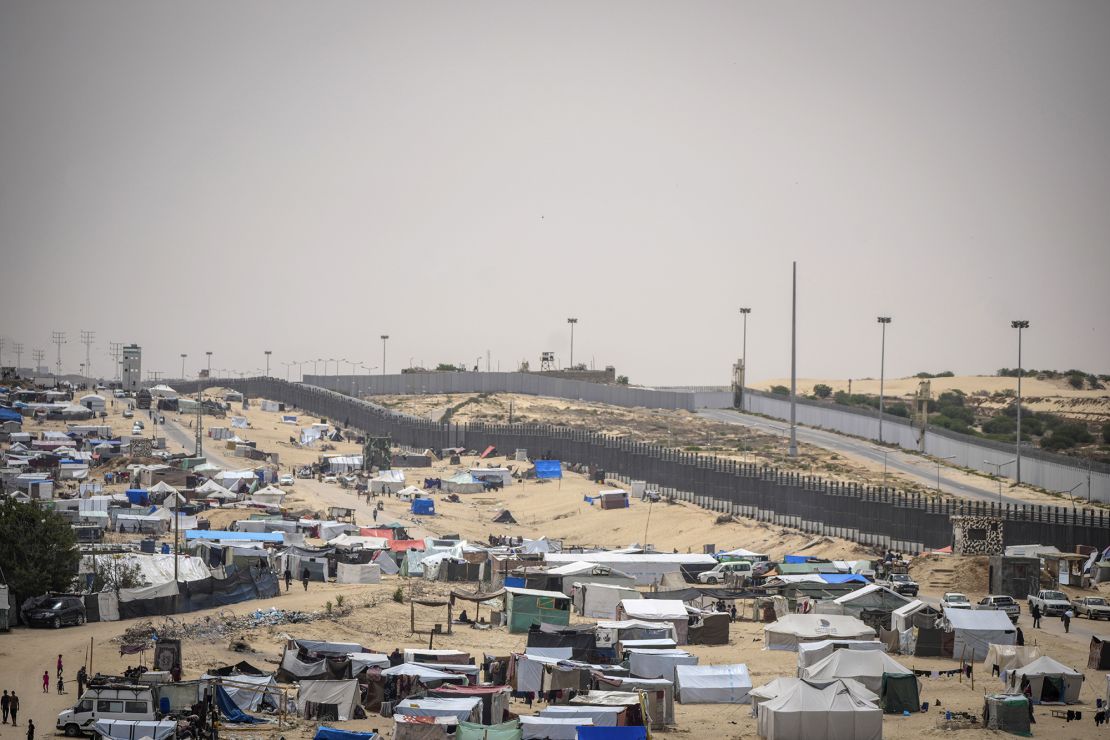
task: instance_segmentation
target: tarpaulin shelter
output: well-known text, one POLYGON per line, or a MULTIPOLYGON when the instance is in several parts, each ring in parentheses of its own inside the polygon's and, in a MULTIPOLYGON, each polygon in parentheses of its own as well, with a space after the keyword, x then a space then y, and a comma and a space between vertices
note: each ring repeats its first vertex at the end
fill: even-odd
POLYGON ((517 520, 513 516, 509 509, 503 509, 498 515, 491 520, 493 523, 510 524, 518 524, 517 520))
POLYGON ((719 703, 736 704, 749 703, 752 684, 746 664, 721 664, 719 665, 676 665, 675 670, 675 686, 679 701, 684 704, 714 704, 719 703))
POLYGON ((581 625, 562 627, 556 627, 544 624, 539 630, 530 630, 527 634, 526 647, 569 647, 572 651, 571 658, 575 660, 588 660, 596 650, 596 628, 592 625, 581 625))
POLYGON ((838 650, 803 671, 803 678, 819 681, 829 681, 842 678, 850 678, 858 681, 873 692, 880 694, 883 674, 906 675, 912 676, 912 672, 881 651, 869 650, 838 650))
POLYGON ((618 619, 633 619, 646 622, 666 622, 672 624, 675 630, 675 639, 678 645, 687 644, 688 640, 689 616, 684 603, 677 600, 622 599, 617 610, 618 619))
POLYGON ((953 633, 953 647, 952 658, 977 662, 985 658, 991 644, 1016 644, 1016 628, 1004 612, 993 610, 977 610, 944 608, 944 616, 953 633))
POLYGON ((1070 704, 1079 702, 1079 695, 1085 677, 1083 673, 1062 664, 1048 656, 1043 656, 1025 666, 1014 670, 1009 675, 1009 689, 1026 694, 1034 704, 1049 703, 1070 704))
POLYGON ((635 578, 631 575, 605 565, 582 561, 549 567, 538 574, 529 573, 526 577, 530 587, 553 590, 559 590, 568 595, 573 593, 574 585, 578 583, 600 583, 630 588, 635 586, 635 578), (539 582, 533 586, 533 579, 539 582))
POLYGON ((707 612, 703 611, 694 615, 689 625, 688 632, 688 643, 704 645, 727 645, 729 641, 729 634, 731 619, 729 614, 721 612, 707 612))
POLYGON ((249 715, 242 710, 232 699, 224 687, 218 684, 215 688, 215 699, 220 715, 227 721, 231 723, 242 724, 251 724, 263 722, 264 720, 249 715))
POLYGON ((523 715, 518 718, 521 724, 523 740, 578 740, 578 728, 592 726, 592 719, 579 717, 560 718, 560 717, 536 715, 532 716, 523 715))
POLYGON ((600 689, 611 689, 642 692, 645 699, 645 704, 648 715, 644 722, 653 729, 660 729, 666 726, 675 724, 674 704, 675 690, 673 681, 661 678, 651 679, 636 677, 624 677, 609 675, 599 675, 595 673, 593 677, 594 687, 600 689))
POLYGON ((535 624, 568 625, 570 616, 570 597, 560 592, 515 588, 505 588, 505 608, 510 632, 518 633, 527 631, 535 624))
POLYGON ((883 673, 880 687, 881 707, 886 714, 902 714, 906 712, 916 713, 920 711, 921 705, 918 679, 912 674, 901 674, 883 673))
POLYGON ((916 627, 933 628, 937 619, 943 616, 939 610, 920 600, 915 599, 893 610, 892 615, 891 626, 894 631, 902 632, 916 627))
POLYGON ((710 555, 702 554, 602 552, 570 553, 558 552, 545 554, 545 564, 554 565, 583 561, 604 565, 635 577, 638 585, 649 585, 661 583, 665 574, 670 573, 682 578, 684 571, 693 574, 709 569, 717 564, 717 560, 710 555))
POLYGON ((819 687, 804 681, 800 681, 774 699, 760 703, 757 708, 758 733, 767 740, 837 740, 842 737, 856 740, 881 740, 883 725, 882 710, 872 703, 860 700, 838 681, 819 687))
POLYGON ((641 726, 598 727, 590 726, 582 726, 578 731, 577 740, 644 740, 648 737, 646 728, 641 726))
POLYGON ((435 515, 435 504, 434 499, 428 498, 414 498, 411 503, 411 513, 415 515, 435 515))
POLYGON ((870 640, 875 638, 877 632, 855 617, 842 615, 804 614, 787 614, 764 628, 766 649, 796 651, 799 643, 834 639, 849 640, 870 640))
POLYGON ((359 732, 343 730, 320 724, 312 740, 376 740, 380 737, 378 733, 372 732, 359 732))
POLYGON ((503 720, 510 705, 510 686, 478 686, 445 684, 428 691, 428 698, 439 698, 478 697, 482 703, 481 716, 481 723, 488 725, 497 724, 503 720))
POLYGON ((664 678, 671 681, 675 681, 675 670, 678 665, 697 665, 699 661, 698 657, 680 649, 647 649, 633 648, 624 652, 628 655, 630 673, 634 676, 645 678, 664 678))
POLYGON ((540 717, 552 717, 566 719, 575 718, 591 720, 592 726, 609 727, 617 727, 620 718, 625 712, 624 707, 618 707, 583 705, 559 705, 555 706, 548 706, 539 712, 540 717))
POLYGON ((990 644, 984 662, 986 667, 990 668, 992 673, 1000 673, 1004 671, 1011 671, 1025 666, 1043 656, 1040 646, 1031 645, 1025 646, 990 644))
POLYGON ((633 588, 605 583, 577 582, 572 585, 573 591, 573 601, 577 612, 582 616, 598 619, 615 619, 617 615, 617 609, 621 601, 627 599, 641 599, 640 593, 633 588))
POLYGON ((1025 696, 1018 694, 989 694, 984 697, 983 721, 985 729, 1002 731, 1016 735, 1027 736, 1031 735, 1030 714, 1030 702, 1025 696))
POLYGON ((867 689, 864 685, 853 679, 838 679, 828 682, 823 682, 791 677, 779 677, 766 684, 752 689, 749 694, 753 707, 753 715, 757 714, 758 705, 764 702, 777 697, 791 690, 798 684, 804 682, 821 689, 830 684, 841 684, 845 689, 859 700, 877 705, 880 695, 867 689))
POLYGON ((345 721, 356 718, 356 712, 360 710, 361 696, 357 680, 300 680, 297 702, 298 712, 307 719, 315 718, 320 719, 329 717, 337 721, 345 721))
POLYGON ((406 676, 416 678, 426 686, 437 687, 444 683, 453 683, 464 684, 468 683, 467 677, 459 673, 453 673, 446 670, 440 670, 427 665, 420 665, 413 663, 403 663, 383 670, 382 675, 386 677, 406 676))
POLYGON ((599 647, 614 647, 619 643, 629 640, 652 639, 672 639, 677 645, 676 632, 673 624, 669 622, 650 622, 638 620, 602 620, 597 622, 597 643, 599 647))
POLYGON ((248 675, 220 676, 205 673, 200 681, 217 684, 225 691, 229 699, 240 709, 245 712, 257 712, 264 706, 277 708, 280 702, 280 694, 275 679, 269 675, 260 676, 248 675))
POLYGON ((405 699, 397 703, 393 710, 395 715, 402 715, 420 717, 452 717, 459 721, 480 722, 482 702, 478 697, 454 697, 452 698, 427 698, 417 699, 413 698, 405 699))
POLYGON ((519 720, 513 720, 493 725, 489 725, 462 721, 458 725, 455 736, 455 740, 522 740, 522 730, 519 720))
POLYGON ((100 719, 94 723, 94 731, 99 737, 114 740, 163 740, 174 736, 177 729, 177 722, 173 720, 143 721, 100 719))
POLYGON ((886 651, 886 646, 882 642, 875 640, 824 640, 816 642, 798 644, 798 672, 801 676, 803 670, 814 665, 830 655, 835 651, 845 649, 886 651))
POLYGON ((535 460, 534 465, 537 479, 562 479, 562 465, 560 460, 535 460))
MULTIPOLYGON (((1096 636, 1092 636, 1089 649, 1088 668, 1097 670, 1110 669, 1110 639, 1103 639, 1096 636)), ((0 602, 0 609, 4 605, 0 602)))
POLYGON ((836 599, 832 602, 841 607, 842 613, 852 616, 860 616, 864 610, 878 610, 893 611, 908 604, 912 600, 888 588, 874 584, 870 584, 836 599))
POLYGON ((336 583, 347 583, 370 584, 380 583, 381 579, 381 568, 376 564, 357 564, 337 563, 336 583))

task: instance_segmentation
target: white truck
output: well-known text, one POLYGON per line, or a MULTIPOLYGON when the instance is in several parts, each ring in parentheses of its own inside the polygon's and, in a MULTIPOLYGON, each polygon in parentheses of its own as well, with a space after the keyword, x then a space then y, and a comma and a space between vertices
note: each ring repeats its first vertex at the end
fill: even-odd
POLYGON ((150 685, 111 684, 102 686, 89 687, 81 697, 76 705, 59 713, 56 722, 56 729, 70 737, 95 734, 94 725, 99 720, 118 720, 151 721, 157 719, 154 690, 150 685))
POLYGON ((1036 595, 1029 595, 1028 600, 1030 610, 1037 605, 1042 616, 1060 616, 1073 607, 1065 594, 1060 591, 1051 589, 1043 589, 1038 591, 1036 595))
POLYGON ((745 560, 738 560, 719 563, 710 570, 698 574, 697 579, 699 583, 706 584, 731 583, 737 581, 745 583, 752 577, 752 562, 745 560))

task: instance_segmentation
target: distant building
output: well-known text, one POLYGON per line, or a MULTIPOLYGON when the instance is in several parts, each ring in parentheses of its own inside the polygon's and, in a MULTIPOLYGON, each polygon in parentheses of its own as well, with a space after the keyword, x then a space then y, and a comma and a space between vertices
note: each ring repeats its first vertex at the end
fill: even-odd
POLYGON ((122 363, 122 386, 125 391, 136 391, 140 389, 141 375, 141 347, 134 344, 123 346, 122 363))

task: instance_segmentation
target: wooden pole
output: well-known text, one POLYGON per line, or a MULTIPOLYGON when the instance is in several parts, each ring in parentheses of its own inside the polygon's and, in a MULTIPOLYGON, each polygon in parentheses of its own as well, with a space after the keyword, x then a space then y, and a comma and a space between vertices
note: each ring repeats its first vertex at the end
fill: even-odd
POLYGON ((88 660, 88 672, 90 676, 95 675, 93 671, 93 639, 91 636, 89 641, 88 660))

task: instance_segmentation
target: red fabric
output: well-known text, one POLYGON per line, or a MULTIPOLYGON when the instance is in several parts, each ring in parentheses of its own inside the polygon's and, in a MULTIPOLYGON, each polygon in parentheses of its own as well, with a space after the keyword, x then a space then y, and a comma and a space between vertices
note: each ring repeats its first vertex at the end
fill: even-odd
POLYGON ((390 540, 389 544, 391 552, 402 552, 415 549, 419 550, 424 548, 425 544, 423 540, 390 540))
POLYGON ((394 531, 387 528, 382 528, 360 527, 360 535, 366 537, 379 537, 387 539, 392 539, 394 535, 394 531))

